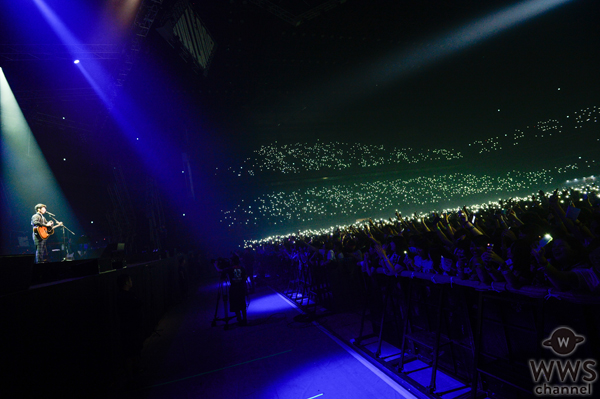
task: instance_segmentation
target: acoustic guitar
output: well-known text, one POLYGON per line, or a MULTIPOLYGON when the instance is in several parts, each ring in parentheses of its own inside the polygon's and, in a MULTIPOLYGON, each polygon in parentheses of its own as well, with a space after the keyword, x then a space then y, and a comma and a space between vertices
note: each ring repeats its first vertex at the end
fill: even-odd
POLYGON ((48 227, 44 226, 34 226, 33 229, 34 234, 39 238, 43 240, 46 240, 50 235, 54 234, 54 229, 63 225, 63 224, 64 223, 60 222, 53 226, 48 227))

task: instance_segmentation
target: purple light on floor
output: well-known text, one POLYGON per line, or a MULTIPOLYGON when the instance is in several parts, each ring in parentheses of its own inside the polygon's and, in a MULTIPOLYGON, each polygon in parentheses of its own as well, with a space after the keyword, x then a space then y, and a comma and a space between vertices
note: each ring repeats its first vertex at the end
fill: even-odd
POLYGON ((253 315, 264 314, 269 314, 276 313, 281 311, 290 309, 291 305, 288 303, 277 294, 273 293, 268 295, 257 298, 250 297, 251 301, 248 308, 248 312, 249 316, 253 315))
MULTIPOLYGON (((357 398, 351 394, 346 387, 351 387, 352 371, 355 366, 352 358, 342 349, 334 345, 323 345, 318 348, 324 352, 319 354, 312 350, 307 350, 303 353, 294 353, 294 368, 285 368, 274 374, 266 385, 255 387, 256 397, 276 397, 317 398, 326 397, 322 391, 335 390, 335 397, 357 398)), ((269 370, 272 366, 265 361, 262 366, 269 370)))

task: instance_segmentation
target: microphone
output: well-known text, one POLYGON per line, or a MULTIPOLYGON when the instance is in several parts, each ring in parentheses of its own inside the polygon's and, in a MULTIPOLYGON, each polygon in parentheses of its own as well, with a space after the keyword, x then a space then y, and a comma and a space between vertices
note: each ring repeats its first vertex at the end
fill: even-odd
POLYGON ((53 213, 46 211, 46 213, 52 216, 55 216, 53 213))

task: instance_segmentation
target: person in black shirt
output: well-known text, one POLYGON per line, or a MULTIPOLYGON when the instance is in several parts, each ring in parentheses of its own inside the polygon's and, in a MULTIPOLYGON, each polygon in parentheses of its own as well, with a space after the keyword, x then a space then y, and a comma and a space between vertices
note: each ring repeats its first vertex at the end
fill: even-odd
POLYGON ((239 259, 235 255, 232 259, 232 267, 227 270, 230 282, 229 296, 230 306, 230 311, 235 313, 238 321, 240 325, 247 325, 246 296, 246 287, 247 273, 244 267, 239 264, 239 259))
POLYGON ((244 252, 240 257, 241 262, 248 275, 250 283, 250 293, 254 293, 254 280, 253 276, 254 272, 254 265, 255 259, 253 251, 249 248, 246 248, 244 252))
POLYGON ((35 263, 44 263, 48 262, 48 252, 46 246, 46 239, 42 237, 39 233, 35 234, 38 228, 47 228, 51 231, 54 221, 47 222, 44 216, 46 212, 46 205, 40 203, 35 206, 36 214, 33 215, 31 219, 31 224, 34 228, 33 239, 36 246, 36 252, 35 263))
POLYGON ((236 314, 237 320, 241 326, 247 325, 247 313, 246 309, 247 281, 248 275, 244 267, 240 265, 239 257, 234 253, 231 259, 220 258, 214 262, 214 266, 221 274, 221 284, 224 284, 226 278, 229 280, 228 299, 224 299, 225 302, 229 301, 229 311, 236 314))

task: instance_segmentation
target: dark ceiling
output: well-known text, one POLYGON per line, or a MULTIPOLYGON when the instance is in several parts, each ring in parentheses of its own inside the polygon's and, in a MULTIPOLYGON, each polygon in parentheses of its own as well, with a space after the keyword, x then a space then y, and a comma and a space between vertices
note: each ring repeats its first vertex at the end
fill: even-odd
MULTIPOLYGON (((206 77, 194 73, 153 29, 143 44, 143 52, 126 82, 127 93, 137 102, 139 97, 158 101, 177 96, 184 105, 188 126, 195 125, 197 116, 227 137, 228 149, 238 152, 235 142, 243 142, 242 152, 251 145, 279 140, 313 139, 319 137, 354 140, 364 138, 366 130, 376 129, 379 141, 386 141, 403 128, 406 132, 402 140, 415 140, 415 133, 426 131, 435 136, 442 130, 466 139, 466 128, 478 134, 477 130, 502 122, 495 113, 499 107, 511 112, 511 120, 524 115, 534 118, 543 116, 539 109, 565 106, 551 97, 559 86, 579 97, 592 97, 598 83, 594 73, 598 58, 598 3, 590 0, 572 1, 468 48, 391 80, 381 80, 377 74, 389 63, 389 69, 399 68, 389 58, 413 48, 432 45, 434 39, 475 19, 518 3, 495 1, 345 1, 295 26, 250 1, 195 2, 195 8, 218 46, 206 77)), ((2 52, 15 51, 22 55, 11 62, 6 56, 0 59, 21 106, 29 119, 48 123, 54 117, 69 117, 70 128, 89 129, 102 105, 81 75, 76 72, 68 56, 60 58, 58 47, 51 46, 61 43, 32 3, 8 6, 13 9, 2 13, 2 52), (15 44, 39 46, 15 48, 5 46, 15 44)), ((111 44, 126 49, 129 32, 114 28, 103 31, 98 15, 105 15, 106 1, 86 2, 86 8, 63 10, 74 2, 67 0, 47 0, 48 4, 81 41, 96 40, 93 44, 111 44)), ((300 15, 327 1, 271 1, 293 15, 300 15)), ((107 70, 115 73, 123 59, 109 48, 105 59, 100 61, 107 70)), ((173 2, 166 0, 153 27, 157 27, 173 2)))

